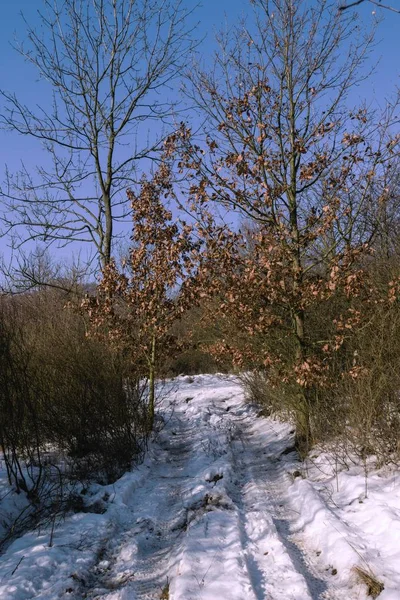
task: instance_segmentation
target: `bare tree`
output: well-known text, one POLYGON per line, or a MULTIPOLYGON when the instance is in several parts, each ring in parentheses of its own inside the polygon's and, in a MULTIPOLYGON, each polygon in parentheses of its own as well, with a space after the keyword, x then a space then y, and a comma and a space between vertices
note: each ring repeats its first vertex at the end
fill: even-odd
POLYGON ((109 263, 112 255, 117 222, 125 217, 128 210, 125 189, 138 179, 141 162, 154 158, 166 127, 171 123, 171 104, 168 100, 168 92, 180 74, 182 65, 193 45, 190 32, 186 27, 188 12, 178 0, 67 0, 61 2, 44 0, 45 12, 39 13, 42 27, 27 27, 27 43, 16 48, 35 68, 52 89, 52 97, 40 106, 30 107, 14 94, 1 91, 5 105, 0 123, 7 129, 39 141, 45 153, 42 165, 33 173, 24 165, 18 174, 7 173, 1 192, 5 200, 4 222, 5 232, 12 233, 14 247, 21 247, 27 239, 61 246, 74 242, 88 242, 95 247, 94 257, 104 266, 109 263))

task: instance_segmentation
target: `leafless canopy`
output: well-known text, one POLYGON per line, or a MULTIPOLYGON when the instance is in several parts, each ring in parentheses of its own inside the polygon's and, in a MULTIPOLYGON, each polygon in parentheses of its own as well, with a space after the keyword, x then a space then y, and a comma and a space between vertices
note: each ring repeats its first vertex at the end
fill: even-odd
POLYGON ((25 166, 16 175, 8 172, 1 193, 5 199, 4 212, 5 231, 13 234, 14 245, 20 247, 27 239, 52 244, 65 245, 71 242, 89 242, 95 250, 94 255, 104 265, 110 261, 118 220, 126 216, 126 188, 137 180, 143 161, 154 159, 160 142, 171 122, 172 105, 167 96, 174 96, 172 87, 192 46, 191 33, 186 27, 187 12, 179 0, 66 0, 62 2, 44 0, 45 11, 40 13, 41 27, 27 27, 27 43, 16 48, 36 69, 52 90, 47 101, 38 106, 26 104, 13 93, 1 91, 5 106, 1 119, 2 127, 37 140, 44 150, 43 164, 33 172, 25 166))

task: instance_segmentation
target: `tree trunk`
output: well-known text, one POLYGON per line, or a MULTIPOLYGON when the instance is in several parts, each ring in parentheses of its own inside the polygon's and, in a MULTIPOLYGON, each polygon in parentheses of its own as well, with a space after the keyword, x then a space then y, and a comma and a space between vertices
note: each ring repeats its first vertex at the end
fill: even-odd
MULTIPOLYGON (((305 326, 305 316, 301 301, 301 295, 303 283, 302 244, 298 217, 299 201, 297 190, 300 162, 297 147, 297 133, 295 87, 293 80, 293 58, 290 35, 287 40, 286 69, 286 78, 288 90, 289 102, 290 143, 291 149, 289 161, 289 184, 287 193, 289 209, 290 231, 290 242, 292 257, 292 269, 294 300, 293 315, 293 323, 296 346, 295 364, 301 366, 306 359, 305 326)), ((301 455, 305 455, 309 451, 311 444, 310 406, 306 388, 299 384, 295 405, 296 431, 296 445, 301 455)), ((295 17, 289 8, 288 15, 291 20, 295 17)), ((294 32, 294 26, 292 22, 290 31, 294 32)))
MULTIPOLYGON (((296 427, 296 446, 300 454, 304 456, 308 453, 311 447, 311 442, 310 403, 310 398, 307 392, 307 389, 299 385, 296 401, 295 409, 296 427)), ((300 365, 303 363, 306 357, 305 352, 305 324, 304 311, 298 310, 294 316, 294 324, 297 346, 296 351, 295 364, 300 365)))
POLYGON ((154 334, 152 338, 151 353, 149 363, 149 401, 148 424, 148 433, 152 430, 154 422, 155 408, 155 370, 156 348, 156 339, 154 334))
POLYGON ((113 219, 111 201, 110 194, 109 192, 103 196, 104 200, 105 222, 105 227, 103 244, 102 253, 103 262, 103 266, 109 265, 111 261, 112 250, 113 230, 113 219))
POLYGON ((297 450, 302 457, 305 457, 311 449, 312 441, 311 434, 310 411, 310 405, 307 390, 303 389, 299 389, 298 399, 296 405, 296 431, 295 442, 297 450))

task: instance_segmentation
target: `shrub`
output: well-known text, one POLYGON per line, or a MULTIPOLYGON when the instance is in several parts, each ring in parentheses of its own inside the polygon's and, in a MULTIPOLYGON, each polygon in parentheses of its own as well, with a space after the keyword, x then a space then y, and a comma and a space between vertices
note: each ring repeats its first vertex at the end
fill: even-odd
POLYGON ((57 470, 62 463, 63 474, 70 480, 80 478, 111 482, 131 466, 132 461, 141 457, 145 444, 145 415, 143 387, 127 359, 97 340, 87 338, 85 320, 71 308, 64 308, 66 298, 58 293, 46 291, 26 294, 15 299, 3 299, 0 317, 0 424, 0 441, 5 458, 10 482, 19 490, 25 490, 32 498, 41 486, 41 481, 51 463, 57 470))

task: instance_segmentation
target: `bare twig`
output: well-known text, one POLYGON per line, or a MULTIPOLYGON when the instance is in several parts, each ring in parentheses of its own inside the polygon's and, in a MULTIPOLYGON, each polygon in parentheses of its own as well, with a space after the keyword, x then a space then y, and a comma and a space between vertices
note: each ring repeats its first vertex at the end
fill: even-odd
POLYGON ((346 4, 339 6, 339 11, 344 11, 348 9, 353 8, 365 2, 369 2, 374 5, 380 8, 394 12, 398 14, 400 14, 400 9, 398 9, 390 5, 382 4, 381 0, 375 1, 377 0, 355 0, 355 1, 348 4, 346 4))

